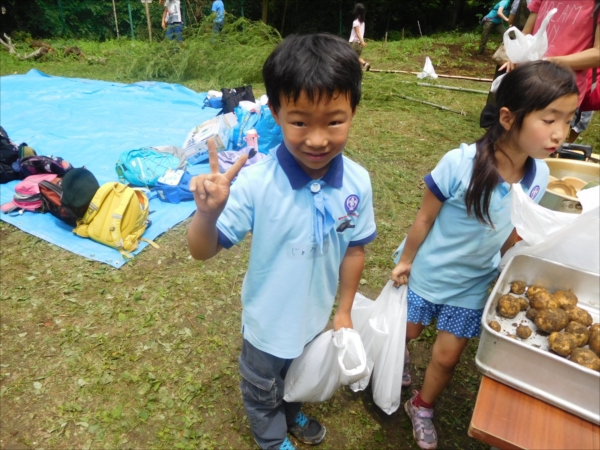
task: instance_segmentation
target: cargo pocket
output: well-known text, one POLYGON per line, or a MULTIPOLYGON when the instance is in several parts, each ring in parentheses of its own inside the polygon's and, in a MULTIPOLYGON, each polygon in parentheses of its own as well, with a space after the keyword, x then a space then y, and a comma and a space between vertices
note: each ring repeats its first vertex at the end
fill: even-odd
POLYGON ((275 378, 269 378, 257 373, 241 356, 239 359, 239 371, 242 378, 241 384, 240 384, 243 396, 249 400, 270 406, 276 406, 280 399, 278 397, 278 392, 279 390, 275 378))

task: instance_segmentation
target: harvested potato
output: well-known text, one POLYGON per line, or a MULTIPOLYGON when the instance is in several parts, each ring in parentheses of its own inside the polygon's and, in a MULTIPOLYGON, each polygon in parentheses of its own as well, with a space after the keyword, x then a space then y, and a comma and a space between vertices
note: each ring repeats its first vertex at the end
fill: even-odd
POLYGON ((534 320, 535 323, 538 328, 548 333, 560 331, 566 327, 569 321, 569 317, 566 311, 559 308, 553 308, 551 309, 545 309, 539 310, 534 320))
POLYGON ((523 297, 518 297, 518 299, 520 307, 520 311, 527 311, 527 310, 529 307, 529 301, 523 297))
POLYGON ((552 296, 552 295, 547 292, 538 292, 530 298, 530 305, 535 308, 539 310, 553 308, 558 308, 558 304, 556 300, 552 296))
POLYGON ((600 356, 600 330, 598 331, 592 331, 589 336, 589 340, 588 341, 589 347, 596 355, 600 356))
POLYGON ((491 328, 495 331, 499 333, 501 332, 501 325, 496 321, 490 321, 489 324, 490 328, 491 328))
POLYGON ((498 302, 497 310, 500 315, 507 318, 514 318, 520 311, 520 303, 517 298, 507 294, 501 297, 498 302))
POLYGON ((588 328, 578 322, 570 321, 564 331, 570 333, 576 336, 578 343, 578 347, 585 346, 588 342, 589 337, 589 333, 588 328))
POLYGON ((589 332, 592 333, 596 332, 600 332, 600 323, 593 323, 589 328, 589 332))
POLYGON ((558 307, 563 308, 567 308, 576 306, 578 301, 576 295, 569 291, 560 291, 560 290, 553 293, 552 295, 558 304, 558 307))
POLYGON ((578 364, 596 371, 600 371, 600 358, 592 351, 588 349, 582 348, 575 348, 568 359, 578 364))
POLYGON ((575 321, 580 323, 587 327, 591 325, 593 321, 592 316, 588 312, 581 308, 577 307, 574 307, 565 309, 568 315, 570 321, 575 321))
POLYGON ((526 293, 527 297, 531 300, 534 295, 540 292, 548 292, 546 289, 540 286, 534 285, 533 285, 528 288, 526 293))
POLYGON ((516 330, 516 332, 517 336, 523 339, 526 339, 530 337, 532 333, 531 329, 528 326, 524 325, 519 325, 516 330))
POLYGON ((529 320, 534 321, 535 318, 538 312, 539 311, 534 308, 529 308, 526 313, 526 316, 529 320))
POLYGON ((577 347, 577 341, 575 336, 569 333, 559 332, 554 332, 550 334, 548 340, 550 349, 556 353, 561 356, 569 356, 577 347))
POLYGON ((515 281, 511 283, 510 287, 510 291, 515 294, 520 295, 524 293, 526 289, 526 285, 524 282, 520 281, 515 281))

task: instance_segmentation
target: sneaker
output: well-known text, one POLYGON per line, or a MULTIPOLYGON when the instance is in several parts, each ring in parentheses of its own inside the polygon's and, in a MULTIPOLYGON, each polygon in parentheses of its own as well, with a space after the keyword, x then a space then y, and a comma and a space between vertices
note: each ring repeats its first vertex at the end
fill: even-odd
POLYGON ((437 448, 437 436, 435 428, 432 422, 433 416, 433 408, 415 407, 412 403, 418 392, 415 390, 412 397, 405 404, 405 410, 411 420, 413 427, 413 436, 418 446, 422 449, 428 450, 437 448))
POLYGON ((286 437, 284 441, 279 448, 279 450, 297 450, 297 446, 296 448, 291 441, 286 437))
POLYGON ((403 369, 402 382, 402 386, 405 387, 409 386, 411 384, 410 363, 410 358, 409 353, 407 348, 405 348, 404 364, 403 369))
POLYGON ((296 418, 294 424, 288 428, 288 431, 300 442, 305 444, 316 445, 322 442, 326 434, 326 428, 320 424, 317 420, 300 412, 296 418))

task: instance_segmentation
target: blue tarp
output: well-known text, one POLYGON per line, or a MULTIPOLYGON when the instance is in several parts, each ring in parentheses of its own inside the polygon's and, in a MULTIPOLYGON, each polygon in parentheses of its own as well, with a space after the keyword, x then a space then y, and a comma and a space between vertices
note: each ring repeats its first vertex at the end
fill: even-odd
MULTIPOLYGON (((34 69, 24 75, 0 76, 0 123, 17 144, 25 142, 39 154, 60 156, 76 167, 85 166, 95 175, 101 185, 109 181, 118 181, 114 168, 119 155, 123 151, 147 146, 168 145, 181 146, 192 128, 215 116, 220 111, 212 108, 202 108, 206 93, 198 93, 180 85, 154 82, 142 82, 131 84, 49 76, 34 69)), ((79 255, 120 268, 126 261, 117 250, 73 234, 69 226, 50 215, 27 212, 16 216, 0 214, 0 219, 38 237, 79 255)), ((194 201, 175 204, 164 203, 154 197, 150 202, 152 224, 144 234, 144 238, 153 239, 191 215, 195 209, 194 201)), ((0 186, 0 203, 11 201, 17 181, 0 186)), ((194 174, 208 172, 207 165, 195 165, 189 169, 194 174)), ((137 252, 148 245, 142 241, 137 252)))

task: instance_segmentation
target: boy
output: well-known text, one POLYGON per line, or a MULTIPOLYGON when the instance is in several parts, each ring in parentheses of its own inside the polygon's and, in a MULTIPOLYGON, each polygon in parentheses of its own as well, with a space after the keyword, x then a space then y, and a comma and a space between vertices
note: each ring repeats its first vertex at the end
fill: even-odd
POLYGON ((231 182, 245 162, 245 155, 224 174, 219 173, 214 142, 209 143, 211 173, 193 178, 190 187, 194 193, 197 210, 188 229, 188 244, 193 258, 205 260, 241 241, 249 231, 253 234, 249 267, 242 287, 242 353, 239 360, 243 401, 255 440, 262 449, 294 449, 287 432, 303 443, 318 444, 323 440, 326 430, 318 421, 300 412, 301 403, 288 403, 283 400, 284 379, 292 360, 301 354, 305 345, 323 331, 329 319, 339 281, 340 286, 339 305, 333 320, 334 329, 353 327, 350 312, 364 265, 364 246, 376 237, 370 180, 367 171, 342 155, 361 93, 362 70, 355 53, 347 42, 333 35, 319 34, 304 36, 290 36, 273 51, 262 69, 271 112, 282 129, 283 143, 262 160, 241 172, 230 189, 231 182))
POLYGON ((180 0, 160 0, 159 4, 165 3, 165 7, 162 18, 162 26, 166 31, 165 37, 169 40, 177 39, 178 43, 183 41, 182 33, 183 27, 180 4, 180 0))
POLYGON ((224 16, 225 12, 224 7, 222 0, 213 0, 213 5, 212 3, 211 11, 216 13, 216 16, 213 22, 213 33, 219 33, 222 31, 224 24, 224 16))

